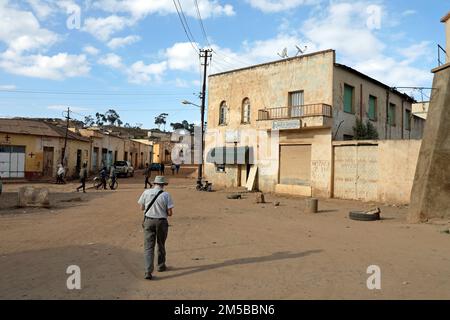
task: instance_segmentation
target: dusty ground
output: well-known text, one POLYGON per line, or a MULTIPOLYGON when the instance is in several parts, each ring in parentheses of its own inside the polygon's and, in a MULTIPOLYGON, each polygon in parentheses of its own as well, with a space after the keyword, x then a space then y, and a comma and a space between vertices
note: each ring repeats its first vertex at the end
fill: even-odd
POLYGON ((90 191, 86 195, 74 193, 75 183, 63 186, 48 185, 53 192, 52 199, 55 206, 51 209, 15 209, 15 192, 21 185, 4 185, 4 193, 0 198, 0 299, 41 299, 45 298, 82 299, 398 299, 450 299, 450 235, 442 232, 450 227, 448 220, 421 225, 405 224, 406 208, 381 206, 384 220, 376 222, 357 222, 347 219, 348 210, 367 208, 374 205, 342 200, 320 200, 320 214, 309 215, 302 212, 302 198, 266 195, 267 202, 280 201, 281 207, 275 207, 272 203, 255 204, 255 194, 246 194, 242 200, 227 200, 225 191, 200 193, 193 190, 194 180, 182 178, 170 178, 168 191, 172 193, 176 205, 175 216, 171 219, 168 243, 168 272, 156 273, 153 281, 143 281, 142 237, 142 215, 136 202, 144 187, 140 175, 132 179, 120 179, 119 191, 90 191), (66 268, 72 264, 81 267, 82 290, 69 291, 66 287, 66 268), (368 265, 378 265, 381 269, 382 290, 369 291, 366 286, 368 265))

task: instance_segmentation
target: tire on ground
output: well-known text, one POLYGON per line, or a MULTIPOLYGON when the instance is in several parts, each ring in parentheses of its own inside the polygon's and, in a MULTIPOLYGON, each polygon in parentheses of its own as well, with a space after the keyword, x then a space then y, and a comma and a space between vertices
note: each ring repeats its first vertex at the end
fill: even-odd
POLYGON ((351 211, 349 214, 350 219, 360 221, 375 221, 380 220, 380 216, 379 213, 375 214, 368 214, 363 212, 357 211, 351 211))

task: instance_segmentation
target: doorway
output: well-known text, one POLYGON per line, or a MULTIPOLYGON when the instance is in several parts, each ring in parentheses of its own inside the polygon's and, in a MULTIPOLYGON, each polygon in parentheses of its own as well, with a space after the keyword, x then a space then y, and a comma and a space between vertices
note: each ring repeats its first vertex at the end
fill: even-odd
POLYGON ((54 148, 52 147, 44 147, 43 164, 43 176, 46 177, 53 177, 54 172, 53 167, 54 169, 54 148))

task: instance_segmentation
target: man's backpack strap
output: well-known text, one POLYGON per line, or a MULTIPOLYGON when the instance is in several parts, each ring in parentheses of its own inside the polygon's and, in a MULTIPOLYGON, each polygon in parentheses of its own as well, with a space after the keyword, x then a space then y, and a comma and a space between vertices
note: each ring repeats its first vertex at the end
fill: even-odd
POLYGON ((159 196, 163 193, 165 192, 162 190, 160 190, 155 196, 152 200, 147 208, 144 213, 144 218, 146 214, 148 212, 155 202, 159 196))

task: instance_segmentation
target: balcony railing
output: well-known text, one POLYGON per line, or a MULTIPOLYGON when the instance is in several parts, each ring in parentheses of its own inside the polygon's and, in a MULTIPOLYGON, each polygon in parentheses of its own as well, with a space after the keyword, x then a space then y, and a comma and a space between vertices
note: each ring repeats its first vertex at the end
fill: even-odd
POLYGON ((272 108, 266 109, 262 109, 258 111, 258 120, 261 121, 269 120, 292 119, 299 118, 320 116, 327 117, 332 117, 332 106, 325 104, 311 104, 309 105, 305 105, 288 107, 272 108))

